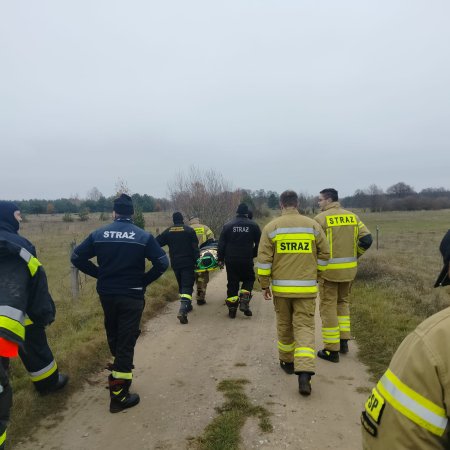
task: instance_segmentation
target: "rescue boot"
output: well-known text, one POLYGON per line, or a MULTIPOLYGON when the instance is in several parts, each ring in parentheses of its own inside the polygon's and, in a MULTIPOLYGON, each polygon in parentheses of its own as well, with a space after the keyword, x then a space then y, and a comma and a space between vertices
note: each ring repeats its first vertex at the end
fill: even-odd
POLYGON ((240 294, 239 299, 239 309, 247 316, 252 316, 252 312, 249 307, 249 305, 251 297, 251 293, 247 291, 240 294))
POLYGON ((43 389, 39 389, 39 394, 44 395, 52 393, 61 389, 64 388, 68 381, 69 380, 69 376, 65 374, 59 373, 58 372, 58 377, 57 381, 53 385, 47 386, 43 389))
POLYGON ((324 349, 318 351, 317 356, 321 358, 330 362, 337 363, 339 362, 339 352, 337 351, 332 351, 324 349))
POLYGON ((205 298, 206 292, 203 290, 198 290, 197 293, 197 304, 200 305, 204 305, 206 302, 205 298))
POLYGON ((280 360, 280 366, 284 371, 287 374, 294 374, 294 363, 292 362, 285 362, 280 360))
POLYGON ((237 308, 238 307, 229 307, 229 311, 228 312, 229 318, 234 319, 236 318, 237 308))
POLYGON ((188 313, 192 310, 192 306, 190 301, 188 300, 181 300, 180 303, 180 307, 179 312, 177 316, 181 324, 186 324, 188 323, 188 319, 187 317, 188 313))
POLYGON ((297 375, 298 375, 299 393, 303 396, 309 396, 311 393, 311 374, 307 372, 298 372, 297 375))
POLYGON ((340 342, 340 348, 339 352, 342 354, 345 354, 349 352, 348 343, 348 339, 341 339, 340 342))
POLYGON ((131 384, 131 380, 116 379, 109 374, 108 381, 111 401, 110 402, 110 413, 116 413, 128 408, 135 406, 139 403, 140 399, 139 394, 130 394, 129 389, 131 384))

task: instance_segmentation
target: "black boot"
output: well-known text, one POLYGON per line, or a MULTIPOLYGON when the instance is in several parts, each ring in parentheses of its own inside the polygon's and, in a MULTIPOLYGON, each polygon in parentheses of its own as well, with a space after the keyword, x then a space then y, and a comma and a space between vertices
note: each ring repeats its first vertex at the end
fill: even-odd
POLYGON ((190 301, 188 300, 182 300, 181 299, 179 312, 177 316, 181 324, 187 324, 188 322, 187 314, 192 310, 192 306, 190 301))
POLYGON ((246 293, 241 293, 239 297, 239 307, 240 311, 244 312, 244 315, 248 316, 252 316, 252 312, 249 307, 249 303, 251 299, 251 293, 249 292, 244 292, 246 293))
POLYGON ((337 363, 339 362, 339 352, 337 351, 332 351, 324 349, 318 351, 317 356, 321 358, 330 362, 337 363))
POLYGON ((294 363, 292 362, 285 362, 280 360, 280 367, 288 374, 294 374, 294 363))
POLYGON ((340 342, 340 348, 339 352, 342 354, 345 354, 349 352, 348 343, 348 339, 341 339, 340 342))
POLYGON ((237 308, 238 307, 229 307, 229 311, 228 312, 229 318, 235 319, 236 318, 237 308))
POLYGON ((69 376, 65 374, 59 373, 58 372, 58 377, 57 381, 53 385, 46 387, 43 389, 39 389, 39 393, 43 395, 49 394, 64 388, 67 383, 69 379, 69 376))
POLYGON ((206 292, 203 290, 198 290, 197 293, 197 304, 200 305, 204 305, 206 302, 205 298, 206 292))
POLYGON ((298 372, 297 375, 298 375, 299 393, 304 396, 309 396, 311 393, 311 374, 307 372, 298 372))
POLYGON ((130 394, 129 389, 131 384, 131 380, 116 379, 109 374, 108 380, 110 393, 111 402, 110 400, 110 413, 116 413, 128 408, 135 406, 139 403, 140 399, 139 394, 130 394))

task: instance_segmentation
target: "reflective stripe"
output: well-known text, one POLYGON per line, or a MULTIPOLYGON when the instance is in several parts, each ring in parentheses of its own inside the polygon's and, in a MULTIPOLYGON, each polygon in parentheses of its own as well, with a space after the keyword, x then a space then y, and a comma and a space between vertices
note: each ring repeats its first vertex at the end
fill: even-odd
POLYGON ((273 280, 272 282, 273 286, 315 286, 317 285, 317 281, 315 280, 273 280))
POLYGON ((252 292, 245 289, 240 289, 239 293, 244 294, 250 293, 252 292))
POLYGON ((54 373, 57 369, 57 365, 54 359, 49 365, 38 371, 34 372, 29 372, 32 381, 35 382, 40 381, 46 378, 47 378, 54 373))
POLYGON ((186 299, 191 300, 192 298, 192 296, 188 294, 180 294, 180 297, 181 299, 186 298, 186 299))
POLYGON ((272 264, 270 263, 257 263, 256 266, 258 275, 267 276, 269 276, 271 273, 272 264))
POLYGON ((364 227, 364 225, 361 221, 358 223, 358 227, 360 228, 364 227))
POLYGON ((309 234, 316 235, 314 228, 304 227, 290 227, 286 228, 278 228, 270 233, 269 233, 268 237, 272 239, 276 236, 282 234, 309 234))
POLYGON ((0 308, 0 315, 3 316, 9 317, 9 318, 19 322, 23 323, 25 316, 24 312, 16 308, 9 306, 5 305, 1 305, 0 308))
POLYGON ((0 328, 3 328, 9 331, 18 336, 21 340, 25 340, 25 329, 21 322, 17 322, 17 321, 5 316, 0 316, 0 328))
POLYGON ((21 248, 19 255, 23 259, 27 262, 28 268, 30 272, 31 276, 34 276, 38 269, 41 264, 37 258, 35 257, 29 252, 24 248, 21 248))
POLYGON ((357 267, 357 258, 355 257, 349 257, 345 258, 331 258, 328 262, 327 270, 353 268, 357 267))
POLYGON ((340 331, 350 331, 350 316, 338 316, 339 327, 340 331))
POLYGON ((306 293, 311 294, 319 292, 317 286, 311 287, 304 287, 286 286, 288 287, 280 286, 272 286, 272 291, 275 293, 294 293, 292 294, 299 293, 306 293))
POLYGON ((340 334, 339 327, 333 327, 331 328, 322 328, 322 334, 323 342, 326 343, 331 344, 340 342, 340 334))
POLYGON ((27 316, 26 315, 24 323, 25 327, 33 324, 33 321, 27 316))
POLYGON ((314 358, 315 358, 315 354, 314 349, 307 347, 299 347, 295 349, 295 352, 294 357, 314 358))
POLYGON ((388 369, 380 380, 377 385, 377 389, 390 404, 394 408, 409 419, 418 425, 426 429, 435 435, 442 436, 444 433, 448 423, 448 419, 444 409, 429 400, 416 392, 405 384, 389 369, 388 369))
POLYGON ((317 280, 272 280, 272 292, 291 293, 318 293, 317 280))
POLYGON ((5 442, 6 438, 6 432, 7 434, 6 429, 0 437, 0 445, 1 445, 5 442))
POLYGON ((317 268, 319 271, 323 271, 327 269, 328 264, 328 260, 324 260, 318 259, 317 262, 318 265, 317 268))
POLYGON ((122 372, 112 371, 112 377, 116 379, 122 379, 131 380, 132 378, 132 372, 122 372))
POLYGON ((272 267, 272 263, 259 263, 259 261, 256 265, 256 267, 263 269, 270 269, 272 267))
POLYGON ((227 300, 229 302, 234 303, 238 301, 239 299, 239 297, 238 296, 234 296, 232 297, 228 297, 227 300))
POLYGON ((294 342, 291 344, 284 344, 279 341, 278 342, 278 349, 283 352, 291 352, 295 350, 295 347, 296 343, 294 342))
POLYGON ((271 269, 264 269, 258 268, 257 270, 257 274, 263 276, 270 276, 271 274, 271 269))

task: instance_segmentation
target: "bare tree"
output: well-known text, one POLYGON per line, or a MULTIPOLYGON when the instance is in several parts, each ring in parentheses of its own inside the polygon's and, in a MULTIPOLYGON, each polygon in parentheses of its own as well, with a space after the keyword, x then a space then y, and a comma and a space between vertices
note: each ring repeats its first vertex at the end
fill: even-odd
POLYGON ((131 192, 126 181, 124 179, 120 178, 118 178, 115 184, 115 192, 116 196, 120 196, 122 194, 126 194, 130 196, 131 196, 131 192))
POLYGON ((381 211, 382 211, 384 202, 384 193, 382 189, 375 184, 371 184, 367 189, 367 195, 369 196, 370 208, 372 212, 381 211))
POLYGON ((94 187, 88 191, 86 197, 89 200, 96 201, 100 200, 100 199, 103 195, 99 190, 97 187, 94 187))
POLYGON ((188 216, 197 216, 214 231, 215 235, 219 233, 224 223, 234 216, 237 206, 239 203, 241 195, 240 190, 232 191, 231 184, 224 180, 222 174, 211 169, 203 171, 198 168, 192 166, 187 174, 179 173, 173 183, 168 187, 173 207, 188 216))

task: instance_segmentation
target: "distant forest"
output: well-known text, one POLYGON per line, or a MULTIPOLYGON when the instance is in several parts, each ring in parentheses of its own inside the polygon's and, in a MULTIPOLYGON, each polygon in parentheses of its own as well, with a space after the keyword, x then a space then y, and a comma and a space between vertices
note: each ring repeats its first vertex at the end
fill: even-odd
MULTIPOLYGON (((372 185, 365 189, 357 189, 353 195, 339 199, 343 207, 362 209, 373 212, 390 211, 404 211, 450 209, 450 191, 442 187, 438 188, 427 188, 417 192, 410 186, 403 182, 399 182, 388 188, 385 192, 376 185, 372 185)), ((62 198, 54 200, 37 199, 16 201, 24 214, 84 213, 107 212, 112 211, 114 196, 108 197, 104 196, 94 187, 88 194, 87 199, 71 198, 62 198)), ((241 200, 247 203, 254 213, 256 217, 268 215, 270 209, 278 209, 279 194, 273 191, 240 189, 241 200)), ((136 209, 142 212, 166 211, 172 208, 171 199, 158 198, 145 194, 133 194, 132 198, 136 209)), ((300 208, 303 212, 313 214, 318 211, 317 196, 300 193, 300 208)))

